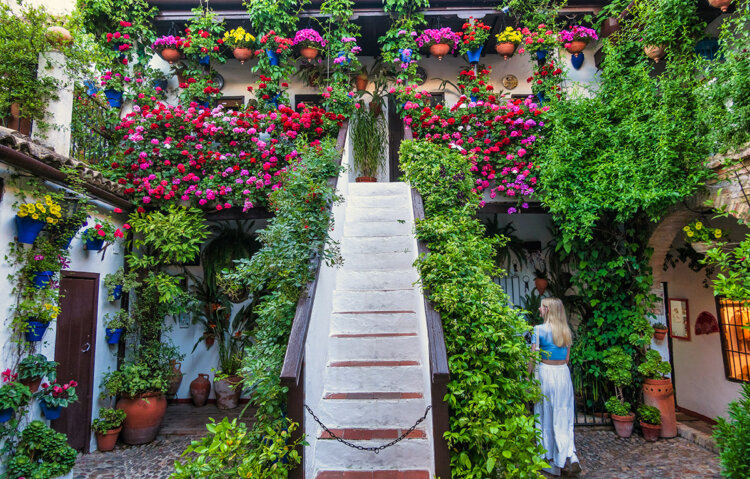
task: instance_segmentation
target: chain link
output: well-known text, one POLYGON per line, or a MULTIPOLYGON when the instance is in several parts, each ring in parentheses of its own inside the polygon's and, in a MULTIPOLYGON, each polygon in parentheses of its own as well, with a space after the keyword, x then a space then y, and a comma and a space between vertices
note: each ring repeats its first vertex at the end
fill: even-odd
POLYGON ((364 451, 370 451, 376 454, 383 450, 396 444, 404 439, 415 430, 418 425, 425 420, 431 408, 431 404, 427 406, 424 415, 416 421, 416 423, 412 426, 398 438, 384 445, 367 447, 351 443, 337 436, 317 417, 309 406, 306 403, 304 406, 308 412, 313 418, 324 430, 332 438, 349 447, 364 451))

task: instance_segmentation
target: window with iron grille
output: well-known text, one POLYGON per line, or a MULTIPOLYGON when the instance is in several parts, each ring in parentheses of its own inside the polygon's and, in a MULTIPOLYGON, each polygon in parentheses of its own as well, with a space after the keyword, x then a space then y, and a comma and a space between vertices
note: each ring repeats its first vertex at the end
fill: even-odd
POLYGON ((717 308, 719 315, 721 340, 726 376, 729 381, 750 382, 750 304, 734 301, 724 298, 717 298, 717 308))

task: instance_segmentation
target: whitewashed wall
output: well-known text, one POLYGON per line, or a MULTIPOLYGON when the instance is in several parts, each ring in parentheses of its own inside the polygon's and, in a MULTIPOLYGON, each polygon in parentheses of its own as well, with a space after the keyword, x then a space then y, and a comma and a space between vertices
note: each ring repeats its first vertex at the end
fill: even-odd
MULTIPOLYGON (((117 346, 111 346, 106 343, 104 322, 104 315, 117 310, 119 305, 115 302, 111 303, 107 301, 107 292, 104 286, 104 278, 106 274, 115 272, 123 263, 123 251, 120 245, 108 247, 104 256, 83 249, 83 242, 78 236, 71 244, 70 266, 69 271, 100 273, 99 298, 95 335, 96 343, 91 345, 95 350, 92 419, 97 416, 99 408, 109 406, 98 399, 102 375, 110 369, 115 369, 117 346)), ((7 277, 16 273, 5 260, 1 262, 0 270, 0 370, 16 366, 16 345, 11 342, 12 332, 9 328, 12 308, 16 303, 16 299, 12 294, 12 284, 7 277)), ((0 176, 5 182, 5 192, 0 203, 0 258, 4 258, 8 251, 9 243, 13 242, 16 234, 15 220, 16 210, 13 205, 23 200, 23 192, 11 184, 12 169, 0 162, 0 176)), ((46 355, 50 360, 54 360, 56 331, 54 321, 48 329, 40 346, 40 352, 46 355)), ((111 216, 117 226, 121 226, 123 221, 112 213, 112 208, 102 203, 91 200, 96 208, 95 217, 100 218, 111 216)), ((31 415, 30 420, 40 418, 39 406, 35 403, 30 407, 31 415)), ((92 434, 91 449, 95 450, 95 441, 92 434)))

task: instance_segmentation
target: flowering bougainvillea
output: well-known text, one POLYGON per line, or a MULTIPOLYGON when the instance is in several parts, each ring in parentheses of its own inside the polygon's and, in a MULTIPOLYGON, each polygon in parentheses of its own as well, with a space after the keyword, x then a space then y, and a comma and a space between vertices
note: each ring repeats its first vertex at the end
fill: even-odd
POLYGON ((314 141, 333 134, 343 122, 343 117, 314 107, 297 112, 288 107, 280 106, 279 110, 267 113, 251 108, 245 111, 226 112, 220 107, 213 109, 197 109, 194 104, 187 108, 157 103, 154 107, 136 105, 115 129, 123 134, 122 154, 108 166, 107 176, 126 187, 126 194, 131 195, 140 207, 180 201, 204 208, 221 209, 239 207, 245 210, 264 203, 269 192, 279 187, 280 175, 290 163, 297 161, 297 153, 293 146, 294 139, 304 133, 309 141, 314 141))

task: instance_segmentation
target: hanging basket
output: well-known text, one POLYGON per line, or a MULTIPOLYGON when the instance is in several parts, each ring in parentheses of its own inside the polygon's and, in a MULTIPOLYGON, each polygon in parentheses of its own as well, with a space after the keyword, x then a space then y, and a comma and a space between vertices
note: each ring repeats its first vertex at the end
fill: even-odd
POLYGON ((483 51, 483 46, 481 46, 477 49, 468 51, 467 54, 468 59, 471 64, 475 64, 479 62, 481 57, 482 49, 483 51))
POLYGON ((17 238, 20 243, 33 244, 39 234, 40 234, 46 223, 39 220, 35 220, 29 216, 16 216, 15 221, 17 229, 17 238))
POLYGON ((253 58, 253 50, 249 48, 234 48, 233 53, 234 58, 238 60, 242 64, 249 60, 253 58))
POLYGON ((25 339, 30 342, 36 342, 41 341, 49 325, 49 322, 41 322, 34 320, 27 320, 27 329, 25 333, 25 339))
POLYGON ((174 48, 164 48, 159 53, 162 59, 166 60, 171 66, 173 63, 181 59, 181 52, 174 48))
POLYGON ((122 106, 123 92, 113 89, 106 89, 104 92, 110 107, 116 108, 120 108, 122 106))
POLYGON ((52 271, 38 271, 34 273, 33 280, 33 284, 36 289, 46 289, 50 285, 54 272, 52 271))
POLYGON ((62 407, 60 406, 53 407, 47 406, 44 401, 40 401, 40 407, 45 418, 49 420, 54 420, 59 419, 62 411, 62 407))
POLYGON ((111 345, 118 344, 123 333, 125 329, 121 328, 116 328, 114 329, 106 328, 106 337, 107 343, 111 345))
POLYGON ((584 50, 587 45, 587 42, 583 41, 573 41, 569 43, 569 46, 565 48, 570 54, 576 55, 580 53, 584 50))
POLYGON ((729 4, 730 6, 733 1, 734 0, 708 0, 709 5, 713 7, 718 8, 724 13, 728 10, 729 4))
POLYGON ((516 48, 516 44, 512 42, 503 42, 497 44, 495 48, 497 53, 502 56, 506 60, 511 57, 512 57, 515 52, 516 48))
POLYGON ((446 55, 450 52, 451 46, 447 44, 441 43, 430 45, 429 50, 431 55, 436 56, 440 61, 446 55))
POLYGON ((644 48, 644 52, 648 58, 652 59, 656 63, 657 63, 666 56, 666 51, 664 45, 645 45, 644 48))
POLYGON ((318 56, 319 50, 315 48, 307 47, 300 49, 300 55, 304 58, 310 61, 314 59, 318 56))
POLYGON ((277 54, 274 50, 270 49, 267 49, 266 52, 271 66, 278 66, 279 64, 279 58, 277 54))

